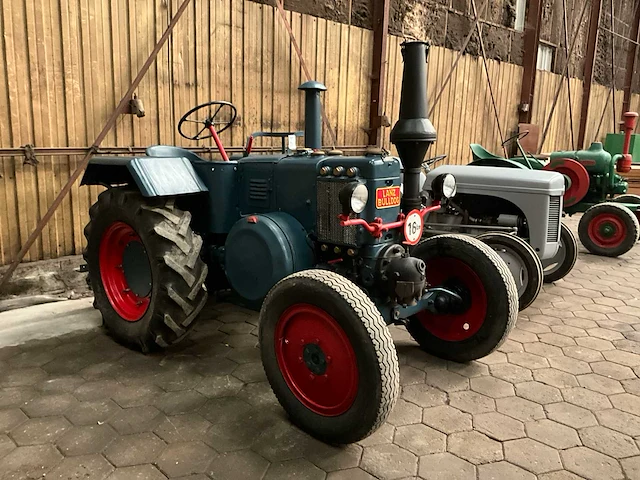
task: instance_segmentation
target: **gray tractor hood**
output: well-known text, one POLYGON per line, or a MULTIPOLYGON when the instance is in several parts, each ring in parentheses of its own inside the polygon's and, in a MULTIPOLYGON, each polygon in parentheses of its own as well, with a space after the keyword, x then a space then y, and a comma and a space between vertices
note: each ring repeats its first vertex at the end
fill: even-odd
POLYGON ((551 196, 563 196, 565 187, 564 177, 556 172, 495 167, 483 167, 463 165, 445 165, 436 168, 428 173, 422 191, 430 191, 431 184, 438 175, 448 173, 455 175, 458 193, 494 195, 501 193, 541 194, 551 196))

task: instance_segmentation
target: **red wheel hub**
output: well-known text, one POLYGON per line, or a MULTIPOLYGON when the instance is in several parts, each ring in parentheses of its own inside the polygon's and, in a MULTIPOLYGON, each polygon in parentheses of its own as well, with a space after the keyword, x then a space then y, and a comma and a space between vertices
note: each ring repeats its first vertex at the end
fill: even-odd
POLYGON ((615 248, 622 244, 627 235, 627 228, 624 222, 616 215, 609 213, 602 213, 597 215, 589 222, 588 229, 589 236, 596 245, 602 248, 615 248))
POLYGON ((574 160, 565 158, 554 160, 544 167, 545 170, 558 172, 568 178, 570 184, 566 189, 563 199, 564 207, 569 207, 574 205, 584 198, 588 191, 590 183, 590 179, 588 173, 582 164, 574 160))
POLYGON ((433 335, 445 341, 457 342, 465 340, 473 336, 483 325, 487 312, 487 296, 485 288, 480 278, 467 264, 458 259, 450 257, 441 257, 427 261, 427 282, 432 286, 445 285, 458 291, 461 295, 466 306, 462 313, 452 314, 435 314, 425 311, 419 312, 416 316, 423 326, 433 335))
POLYGON ((132 242, 142 243, 141 239, 132 227, 123 222, 115 222, 107 228, 102 237, 99 249, 99 263, 102 282, 108 299, 116 313, 125 320, 133 322, 142 318, 147 311, 150 301, 151 294, 144 296, 138 296, 130 287, 125 274, 124 257, 125 251, 132 242))
POLYGON ((275 337, 275 347, 278 364, 285 381, 298 400, 315 413, 326 416, 339 416, 350 408, 357 394, 359 378, 357 362, 351 342, 342 328, 333 317, 319 307, 303 303, 290 306, 281 316, 276 326, 275 337))

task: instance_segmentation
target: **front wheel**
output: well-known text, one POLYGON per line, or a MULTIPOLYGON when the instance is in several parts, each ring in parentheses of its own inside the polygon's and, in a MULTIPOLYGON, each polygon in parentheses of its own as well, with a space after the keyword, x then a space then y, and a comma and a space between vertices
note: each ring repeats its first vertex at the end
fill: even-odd
POLYGON ((580 240, 587 250, 594 254, 603 256, 616 257, 629 251, 639 239, 640 225, 634 213, 624 205, 613 202, 606 202, 592 206, 584 213, 579 222, 578 231, 580 240))
POLYGON ((346 444, 358 441, 368 436, 381 426, 391 411, 399 393, 399 371, 398 360, 390 332, 375 305, 359 287, 347 279, 335 273, 322 270, 307 270, 287 276, 268 293, 261 310, 259 336, 263 366, 274 393, 293 422, 306 432, 328 443, 346 444))
POLYGON ((541 261, 533 248, 524 240, 516 236, 508 234, 495 232, 485 234, 475 237, 493 248, 507 265, 515 281, 519 297, 519 311, 524 310, 534 302, 540 292, 543 282, 543 269, 541 261))
POLYGON ((90 209, 90 221, 84 230, 88 245, 83 255, 89 267, 89 276, 95 297, 95 305, 101 313, 105 327, 121 343, 138 348, 145 352, 174 344, 184 338, 207 300, 207 293, 204 285, 208 268, 200 257, 202 239, 190 229, 191 214, 176 208, 173 199, 145 199, 140 193, 119 188, 111 188, 100 194, 98 200, 90 209))
POLYGON ((516 323, 518 312, 518 294, 514 279, 504 262, 494 250, 477 239, 461 235, 440 235, 425 240, 417 246, 412 255, 425 261, 427 268, 427 282, 432 287, 440 286, 454 290, 464 299, 460 311, 452 314, 434 314, 423 311, 411 317, 407 325, 408 331, 424 351, 433 355, 458 362, 468 362, 488 355, 503 343, 516 323))
POLYGON ((544 282, 549 283, 554 282, 563 278, 573 269, 578 257, 578 243, 573 231, 563 223, 561 223, 561 228, 559 246, 558 250, 555 256, 547 260, 543 261, 544 273, 544 282))

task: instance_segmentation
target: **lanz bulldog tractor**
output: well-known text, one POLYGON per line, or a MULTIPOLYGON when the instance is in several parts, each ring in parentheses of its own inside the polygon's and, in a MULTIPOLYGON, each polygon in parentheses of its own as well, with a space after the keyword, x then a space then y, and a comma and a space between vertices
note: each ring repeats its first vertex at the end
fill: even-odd
POLYGON ((208 291, 230 289, 246 300, 260 303, 259 340, 264 368, 274 393, 294 423, 316 437, 331 443, 354 443, 375 431, 388 417, 399 393, 399 366, 388 324, 405 325, 424 351, 461 363, 488 355, 505 340, 517 319, 518 303, 515 283, 501 258, 482 242, 464 236, 444 235, 423 240, 409 256, 408 247, 421 241, 423 217, 445 205, 455 193, 455 177, 445 174, 437 180, 429 208, 421 204, 419 179, 422 159, 437 135, 427 116, 426 77, 428 46, 424 41, 403 43, 404 67, 400 117, 391 134, 405 168, 404 185, 400 183, 401 162, 385 155, 345 156, 321 152, 318 91, 308 91, 305 138, 310 149, 281 155, 250 155, 250 144, 244 157, 229 160, 217 134, 232 123, 221 119, 221 111, 236 108, 225 102, 211 102, 191 111, 178 125, 183 136, 194 139, 212 136, 224 160, 207 162, 186 149, 167 146, 150 147, 144 157, 93 157, 82 183, 108 186, 91 208, 85 256, 96 303, 106 327, 118 341, 146 351, 176 343, 187 334, 207 300, 208 291), (201 114, 197 135, 189 136, 183 130, 201 114))
POLYGON ((506 141, 515 140, 522 156, 506 159, 492 154, 476 143, 471 146, 474 160, 469 165, 507 167, 519 169, 555 171, 563 175, 565 180, 564 212, 569 215, 584 212, 579 222, 578 230, 580 241, 591 253, 604 256, 616 257, 627 252, 633 247, 640 237, 640 225, 637 218, 640 213, 640 196, 627 193, 628 183, 619 173, 628 173, 631 169, 632 160, 629 149, 631 135, 635 129, 638 114, 634 112, 626 112, 624 125, 625 135, 622 154, 613 156, 604 150, 601 142, 593 142, 588 149, 579 151, 565 151, 553 152, 546 162, 524 152, 519 140, 529 133, 525 131, 512 137, 506 141))

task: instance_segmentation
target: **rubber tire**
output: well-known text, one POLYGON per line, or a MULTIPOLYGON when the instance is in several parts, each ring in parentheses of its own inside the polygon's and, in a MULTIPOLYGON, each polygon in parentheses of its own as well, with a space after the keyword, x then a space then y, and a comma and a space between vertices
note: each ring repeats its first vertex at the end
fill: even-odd
POLYGON ((384 320, 370 298, 355 284, 341 275, 326 270, 307 270, 290 275, 275 285, 268 294, 260 311, 259 335, 263 367, 272 389, 278 400, 294 424, 311 435, 327 443, 340 444, 353 443, 369 436, 383 424, 392 410, 399 394, 399 364, 392 338, 384 320), (307 303, 321 308, 333 317, 343 329, 352 344, 358 365, 359 382, 356 397, 350 408, 343 414, 331 417, 315 413, 302 404, 289 388, 280 370, 275 351, 275 329, 281 314, 290 306, 298 303, 307 303))
POLYGON ((83 255, 89 269, 89 276, 95 297, 95 306, 102 314, 104 326, 117 341, 127 346, 146 352, 168 347, 182 340, 193 326, 198 314, 206 303, 207 293, 204 284, 208 270, 200 255, 203 240, 190 229, 191 213, 176 209, 173 199, 144 198, 140 193, 119 188, 112 188, 101 193, 97 201, 90 209, 90 221, 83 231, 88 243, 83 255), (152 274, 151 302, 143 317, 135 322, 125 320, 116 313, 108 299, 101 278, 99 262, 100 241, 105 230, 115 221, 122 221, 131 226, 140 237, 149 256, 152 274))
POLYGON ((571 229, 561 222, 560 240, 565 248, 566 254, 559 268, 555 271, 551 273, 544 273, 544 282, 549 283, 557 281, 565 277, 574 267, 578 257, 578 241, 571 229))
POLYGON ((430 259, 444 256, 459 259, 471 267, 491 290, 491 300, 484 323, 475 335, 462 341, 454 342, 443 340, 430 333, 415 316, 409 318, 407 328, 410 334, 425 352, 441 358, 458 362, 467 362, 485 357, 502 345, 515 325, 518 317, 518 296, 515 282, 507 266, 495 251, 479 240, 468 236, 451 234, 434 236, 421 242, 411 255, 420 258, 428 265, 430 259))
POLYGON ((634 194, 625 194, 617 196, 613 200, 613 202, 618 203, 624 203, 640 205, 640 195, 634 194))
POLYGON ((591 253, 597 255, 611 257, 617 257, 630 251, 639 239, 640 231, 640 225, 637 217, 633 212, 623 205, 613 202, 605 202, 593 206, 586 210, 579 222, 578 230, 579 238, 584 247, 591 253), (607 213, 618 216, 625 224, 627 231, 627 235, 621 244, 614 248, 604 248, 597 245, 591 240, 588 230, 589 224, 594 217, 603 213, 607 213))
POLYGON ((527 286, 519 297, 519 311, 523 311, 533 303, 539 294, 542 288, 544 275, 541 261, 534 249, 525 241, 517 236, 498 232, 493 232, 480 235, 475 238, 487 244, 495 250, 501 246, 509 248, 519 256, 520 260, 526 269, 527 277, 527 286))

